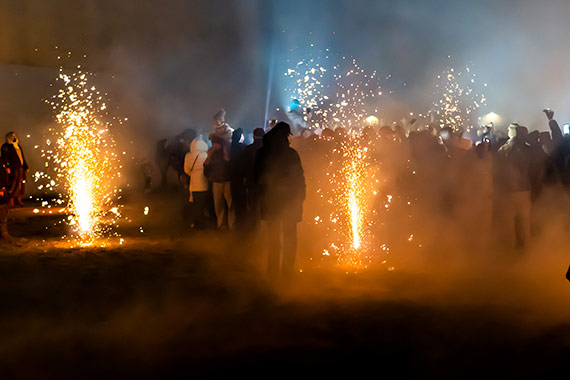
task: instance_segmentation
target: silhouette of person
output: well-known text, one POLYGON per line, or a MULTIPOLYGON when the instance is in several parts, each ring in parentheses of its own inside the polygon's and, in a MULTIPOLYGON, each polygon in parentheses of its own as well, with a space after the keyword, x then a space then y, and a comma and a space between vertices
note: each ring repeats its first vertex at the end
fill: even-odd
POLYGON ((281 121, 263 137, 263 145, 258 151, 256 156, 254 173, 260 196, 261 216, 268 224, 268 267, 269 275, 274 279, 281 275, 286 278, 290 277, 294 270, 297 245, 297 224, 302 218, 302 208, 306 193, 305 177, 299 154, 290 147, 289 137, 292 133, 289 124, 281 121))
POLYGON ((207 157, 204 163, 204 167, 205 175, 212 184, 212 193, 218 229, 224 229, 226 228, 233 229, 235 222, 235 213, 233 212, 231 188, 229 169, 229 160, 230 162, 229 151, 224 150, 224 146, 227 145, 225 140, 217 135, 211 134, 210 139, 212 143, 212 147, 208 150, 207 157))
POLYGON ((230 176, 232 199, 232 208, 231 212, 235 215, 236 225, 242 225, 246 207, 246 201, 244 177, 243 152, 246 146, 242 143, 243 137, 243 130, 240 128, 236 128, 232 134, 230 153, 229 172, 230 176))
POLYGON ((22 197, 25 191, 26 174, 29 170, 29 168, 15 132, 9 132, 6 136, 6 141, 1 148, 1 157, 7 173, 9 176, 9 180, 10 184, 8 190, 9 195, 17 206, 22 206, 22 197))
POLYGON ((256 128, 253 132, 253 143, 245 147, 242 154, 242 161, 245 184, 246 200, 246 214, 245 219, 247 230, 254 230, 258 227, 261 218, 260 213, 260 207, 258 186, 255 182, 254 172, 255 164, 255 159, 258 151, 263 145, 262 139, 266 132, 261 128, 256 128))
POLYGON ((512 123, 508 128, 509 140, 499 150, 497 156, 497 184, 503 195, 501 216, 503 219, 500 223, 506 239, 510 240, 513 246, 521 248, 527 246, 530 239, 531 221, 531 156, 530 146, 526 140, 529 131, 524 127, 512 123))
POLYGON ((190 177, 189 188, 189 197, 191 224, 194 228, 203 229, 209 226, 210 216, 213 215, 211 204, 211 197, 209 191, 209 184, 204 172, 204 163, 207 158, 208 145, 200 137, 193 140, 190 146, 190 152, 186 154, 184 168, 186 174, 190 177))
POLYGON ((4 164, 0 162, 0 235, 2 239, 5 243, 11 244, 15 244, 14 239, 10 235, 7 228, 8 216, 10 199, 9 190, 10 184, 8 171, 4 164))

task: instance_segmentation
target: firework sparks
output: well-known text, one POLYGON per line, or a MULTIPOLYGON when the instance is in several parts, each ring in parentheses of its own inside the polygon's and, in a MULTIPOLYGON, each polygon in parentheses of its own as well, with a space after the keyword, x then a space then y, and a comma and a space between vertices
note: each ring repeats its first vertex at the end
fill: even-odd
POLYGON ((62 87, 49 102, 56 114, 55 119, 57 126, 49 129, 49 136, 46 140, 46 147, 40 151, 45 160, 46 172, 38 172, 35 176, 36 181, 47 179, 46 183, 39 186, 40 190, 63 191, 56 203, 67 203, 69 212, 68 223, 72 226, 73 234, 83 244, 92 244, 97 239, 109 232, 120 216, 119 207, 114 204, 120 192, 117 183, 122 168, 114 139, 111 131, 113 118, 109 116, 106 96, 90 84, 93 74, 79 71, 68 75, 61 69, 57 80, 62 82, 62 87))
MULTIPOLYGON (((327 202, 332 208, 329 219, 325 226, 330 243, 323 251, 323 256, 334 256, 340 264, 355 269, 366 268, 373 259, 374 249, 372 242, 374 220, 371 207, 373 198, 376 193, 372 185, 376 184, 375 177, 375 169, 370 163, 368 147, 358 138, 343 141, 332 153, 334 157, 328 170, 328 182, 330 186, 328 190, 321 190, 326 193, 327 202)), ((316 224, 323 223, 320 217, 315 217, 316 224)))
MULTIPOLYGON (((298 100, 302 107, 312 108, 311 123, 307 126, 312 129, 317 129, 322 126, 322 122, 326 116, 328 96, 326 94, 326 90, 328 86, 326 76, 328 72, 325 62, 328 60, 328 53, 329 49, 321 50, 317 50, 311 43, 309 52, 304 58, 299 60, 283 74, 289 79, 289 85, 283 89, 289 101, 298 100)), ((307 122, 307 115, 304 115, 305 122, 307 122)), ((290 64, 290 59, 286 61, 290 64)))
MULTIPOLYGON (((469 131, 476 125, 477 119, 475 112, 479 107, 486 104, 486 96, 476 91, 478 83, 477 76, 473 71, 472 67, 466 66, 464 71, 457 70, 453 68, 449 68, 437 77, 438 81, 435 94, 437 100, 433 102, 432 112, 435 118, 436 123, 442 128, 448 126, 455 130, 463 129, 469 131)), ((483 87, 488 86, 484 82, 483 87)))
MULTIPOLYGON (((335 94, 334 98, 336 101, 331 104, 327 113, 329 125, 341 125, 350 129, 361 128, 365 119, 372 113, 378 113, 378 103, 377 99, 382 95, 382 87, 376 71, 368 72, 359 66, 355 58, 348 60, 350 67, 344 68, 339 64, 334 67, 335 94)), ((343 61, 347 61, 346 57, 343 57, 343 61)))

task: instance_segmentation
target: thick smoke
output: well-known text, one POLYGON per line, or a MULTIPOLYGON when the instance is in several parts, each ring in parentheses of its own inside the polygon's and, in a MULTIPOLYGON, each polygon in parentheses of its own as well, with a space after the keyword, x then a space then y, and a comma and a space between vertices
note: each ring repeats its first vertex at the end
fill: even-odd
MULTIPOLYGON (((3 130, 15 129, 22 138, 32 169, 43 164, 32 148, 52 121, 51 110, 40 100, 53 94, 50 86, 61 63, 56 57, 72 50, 72 57, 62 63, 71 70, 78 64, 98 74, 98 87, 107 89, 119 115, 130 119, 117 136, 134 161, 129 183, 142 182, 137 164, 143 157, 153 158, 156 139, 175 135, 185 128, 209 130, 213 113, 221 106, 227 109, 229 124, 249 130, 263 122, 271 62, 275 63, 270 112, 282 106, 282 64, 292 49, 311 41, 344 55, 356 57, 363 66, 391 76, 395 92, 386 102, 399 111, 386 110, 387 120, 398 120, 407 112, 427 109, 431 105, 434 79, 452 59, 460 65, 471 62, 487 84, 488 110, 535 129, 547 129, 541 109, 549 106, 556 110, 559 121, 570 120, 567 91, 569 50, 567 14, 570 6, 567 1, 420 1, 233 1, 60 1, 30 0, 0 3, 0 114, 3 130)), ((179 227, 181 206, 187 194, 148 199, 138 193, 127 200, 132 202, 129 217, 133 221, 124 231, 141 238, 116 257, 97 250, 69 251, 65 257, 39 249, 10 263, 2 300, 19 303, 18 316, 2 323, 9 336, 0 346, 3 360, 25 366, 29 357, 49 368, 51 359, 91 357, 90 353, 108 352, 102 359, 132 363, 134 358, 151 366, 169 356, 177 357, 187 344, 202 348, 205 357, 222 348, 228 356, 246 347, 267 347, 289 339, 287 333, 315 327, 295 325, 282 334, 271 327, 290 319, 309 317, 315 320, 343 313, 343 301, 403 301, 407 305, 425 305, 442 309, 492 310, 532 331, 568 321, 569 294, 563 276, 568 263, 568 195, 560 188, 546 188, 534 206, 534 238, 526 253, 515 253, 498 249, 480 250, 480 215, 461 225, 427 206, 416 205, 414 222, 407 223, 408 211, 397 210, 385 232, 399 236, 415 235, 413 250, 406 239, 394 245, 386 263, 355 274, 332 265, 321 264, 323 239, 314 229, 315 202, 305 203, 305 220, 300 224, 297 284, 284 291, 273 287, 266 279, 261 237, 250 243, 239 237, 225 240, 212 235, 187 236, 179 227), (11 294, 19 294, 50 313, 43 319, 11 294), (55 358, 44 353, 54 340, 66 343, 55 358), (141 216, 145 205, 151 206, 150 222, 141 216), (36 295, 46 278, 51 285, 36 295), (76 306, 60 311, 59 304, 76 306)), ((450 175, 446 180, 463 196, 461 215, 477 215, 480 205, 468 197, 469 183, 461 176, 450 175)), ((323 157, 301 153, 309 185, 326 182, 323 157)), ((420 195, 429 198, 442 190, 435 184, 420 195)), ((370 311, 382 315, 385 309, 370 311)))

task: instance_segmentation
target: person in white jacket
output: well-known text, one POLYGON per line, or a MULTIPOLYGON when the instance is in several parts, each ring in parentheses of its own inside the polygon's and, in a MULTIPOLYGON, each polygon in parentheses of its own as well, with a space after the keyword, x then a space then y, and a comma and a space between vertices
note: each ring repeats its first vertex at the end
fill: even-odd
POLYGON ((193 140, 190 146, 190 152, 186 153, 184 164, 184 171, 190 177, 189 192, 189 201, 191 205, 190 209, 191 219, 191 224, 196 228, 203 228, 207 227, 211 214, 211 198, 209 192, 209 186, 208 181, 204 174, 204 161, 206 160, 208 147, 206 143, 199 138, 193 140))

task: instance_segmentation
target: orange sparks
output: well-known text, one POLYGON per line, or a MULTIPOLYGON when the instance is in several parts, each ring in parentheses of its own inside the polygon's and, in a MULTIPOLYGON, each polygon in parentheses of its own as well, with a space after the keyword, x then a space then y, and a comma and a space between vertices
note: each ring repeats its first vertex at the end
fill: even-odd
POLYGON ((113 125, 108 112, 107 99, 88 82, 94 75, 80 71, 66 75, 61 68, 58 80, 64 85, 49 102, 56 113, 56 127, 50 128, 50 135, 46 141, 46 146, 41 151, 46 163, 47 173, 35 173, 36 180, 47 179, 47 183, 40 186, 46 190, 61 192, 57 203, 67 203, 70 214, 68 220, 74 235, 82 245, 90 245, 111 230, 120 216, 119 209, 115 204, 120 192, 117 183, 120 173, 121 165, 112 132, 113 125))

